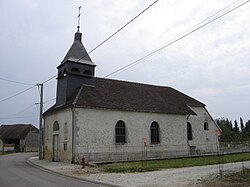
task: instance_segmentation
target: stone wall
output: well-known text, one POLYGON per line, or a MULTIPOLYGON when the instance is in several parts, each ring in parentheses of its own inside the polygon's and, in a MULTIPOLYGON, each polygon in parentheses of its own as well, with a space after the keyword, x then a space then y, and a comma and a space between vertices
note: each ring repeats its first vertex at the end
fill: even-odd
POLYGON ((58 134, 59 140, 59 161, 72 162, 72 142, 74 151, 74 162, 79 162, 83 156, 90 162, 136 160, 146 159, 168 158, 194 155, 206 153, 213 153, 217 151, 217 146, 218 142, 215 132, 218 128, 205 108, 201 107, 193 107, 192 109, 197 115, 188 116, 184 115, 170 115, 154 113, 140 112, 130 112, 110 110, 94 109, 78 108, 70 109, 61 110, 53 114, 47 115, 45 119, 45 159, 53 160, 53 136, 58 134), (126 143, 121 145, 115 143, 115 125, 120 120, 124 121, 126 128, 126 143), (150 127, 153 122, 158 122, 160 131, 160 144, 150 144, 150 127), (193 140, 189 141, 187 140, 187 121, 192 125, 193 140), (53 132, 53 125, 56 121, 59 125, 59 129, 53 132), (204 130, 204 122, 208 123, 208 130, 204 130), (147 139, 147 145, 144 144, 144 139, 147 139), (75 137, 73 142, 72 140, 72 133, 75 137), (72 123, 74 124, 72 128, 72 123))

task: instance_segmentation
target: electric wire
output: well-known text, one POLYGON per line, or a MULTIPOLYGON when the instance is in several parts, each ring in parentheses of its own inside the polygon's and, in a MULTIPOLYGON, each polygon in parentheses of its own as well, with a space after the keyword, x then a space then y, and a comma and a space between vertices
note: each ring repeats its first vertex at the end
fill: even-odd
POLYGON ((48 82, 57 76, 58 75, 55 75, 51 77, 50 78, 43 82, 41 83, 44 84, 48 82))
MULTIPOLYGON (((213 22, 224 16, 233 11, 244 5, 250 1, 250 0, 244 2, 243 3, 233 7, 225 12, 224 11, 226 8, 223 9, 209 18, 214 17, 214 15, 219 15, 206 23, 204 23, 206 21, 204 20, 198 24, 197 25, 198 27, 190 31, 190 29, 179 35, 178 36, 180 37, 176 37, 168 42, 166 44, 150 53, 132 62, 114 71, 103 77, 105 78, 116 75, 129 69, 140 63, 150 57, 162 50, 177 42, 182 39, 195 32, 213 22), (203 22, 204 24, 201 25, 203 22), (225 13, 220 13, 223 12, 225 13)), ((229 7, 239 1, 240 0, 236 1, 227 7, 229 7)), ((208 19, 207 17, 206 22, 208 19)), ((196 26, 192 27, 193 28, 196 26)))
MULTIPOLYGON (((147 7, 137 15, 134 17, 124 25, 111 35, 107 38, 104 40, 99 44, 88 52, 87 53, 86 55, 80 58, 79 58, 77 62, 78 62, 85 57, 94 51, 105 43, 121 31, 127 26, 140 16, 155 4, 160 0, 155 0, 154 2, 147 7)), ((58 75, 54 75, 54 76, 50 78, 42 83, 43 84, 48 82, 57 76, 58 75)))
POLYGON ((4 99, 0 100, 0 103, 15 97, 30 90, 36 86, 36 85, 31 86, 33 87, 29 87, 29 88, 15 94, 4 99))
POLYGON ((39 116, 35 115, 31 115, 33 116, 27 116, 13 117, 0 117, 0 119, 4 120, 9 119, 15 119, 28 118, 36 118, 39 116))
POLYGON ((135 20, 150 8, 160 0, 155 0, 154 2, 147 7, 137 15, 134 17, 124 25, 111 35, 107 38, 104 40, 99 44, 88 52, 87 53, 87 54, 79 59, 78 62, 85 57, 94 51, 105 43, 113 37, 118 33, 121 31, 127 26, 135 20))
POLYGON ((27 83, 16 81, 11 80, 3 78, 0 77, 0 81, 1 80, 8 82, 19 84, 20 84, 28 86, 35 85, 33 84, 27 83))

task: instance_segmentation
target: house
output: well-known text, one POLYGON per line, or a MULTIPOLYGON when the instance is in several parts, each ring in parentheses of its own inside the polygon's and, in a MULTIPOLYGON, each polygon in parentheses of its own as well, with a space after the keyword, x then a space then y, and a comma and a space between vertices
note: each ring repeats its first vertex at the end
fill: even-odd
POLYGON ((0 152, 3 152, 4 150, 4 141, 2 137, 0 135, 0 152))
POLYGON ((1 125, 0 128, 0 135, 4 141, 6 145, 9 145, 13 144, 15 145, 14 148, 16 152, 21 152, 38 151, 38 138, 39 130, 34 126, 30 124, 14 124, 12 125, 1 125))
POLYGON ((95 66, 85 49, 81 41, 82 35, 78 30, 75 34, 74 42, 63 60, 58 67, 56 104, 49 109, 43 114, 44 122, 44 147, 45 159, 54 161, 79 162, 84 156, 88 162, 121 161, 148 159, 158 159, 194 155, 202 153, 213 153, 217 151, 218 140, 215 132, 219 129, 211 116, 207 110, 205 104, 175 89, 170 87, 150 85, 124 81, 101 78, 95 76, 95 66))

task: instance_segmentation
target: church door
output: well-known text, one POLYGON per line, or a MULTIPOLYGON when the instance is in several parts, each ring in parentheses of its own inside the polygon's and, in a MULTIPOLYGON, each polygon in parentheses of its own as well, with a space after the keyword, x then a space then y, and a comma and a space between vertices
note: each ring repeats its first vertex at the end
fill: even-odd
POLYGON ((53 135, 53 161, 57 162, 58 160, 59 162, 59 135, 57 134, 55 135, 53 135))

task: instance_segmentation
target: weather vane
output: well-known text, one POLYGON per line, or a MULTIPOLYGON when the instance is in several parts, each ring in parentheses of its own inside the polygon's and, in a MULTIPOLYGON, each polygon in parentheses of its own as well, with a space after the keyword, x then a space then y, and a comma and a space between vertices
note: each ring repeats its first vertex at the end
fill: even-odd
POLYGON ((78 18, 78 23, 77 30, 79 33, 80 25, 80 21, 81 11, 81 7, 82 6, 78 7, 79 11, 78 18))

